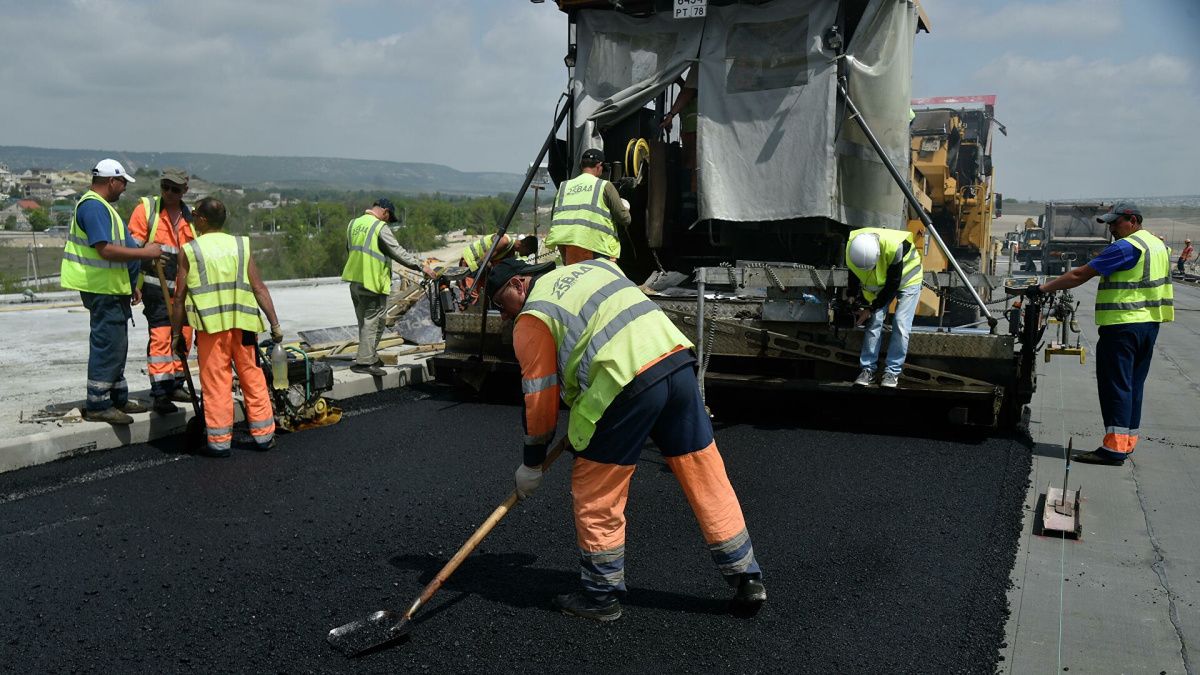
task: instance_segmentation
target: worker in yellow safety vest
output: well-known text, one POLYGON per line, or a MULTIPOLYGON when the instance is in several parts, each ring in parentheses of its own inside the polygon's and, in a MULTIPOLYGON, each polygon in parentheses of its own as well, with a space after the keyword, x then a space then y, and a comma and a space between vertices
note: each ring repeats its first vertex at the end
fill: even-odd
POLYGON ((860 374, 854 382, 855 386, 869 386, 873 382, 879 358, 882 329, 891 303, 895 300, 897 304, 880 387, 896 388, 906 359, 913 320, 920 295, 923 272, 921 260, 910 231, 881 228, 862 228, 850 232, 846 248, 846 263, 850 270, 848 289, 851 297, 860 295, 867 305, 856 313, 855 325, 866 325, 860 355, 860 374))
POLYGON ((626 591, 624 577, 625 505, 633 472, 647 438, 654 440, 690 503, 717 569, 734 589, 734 611, 753 614, 766 599, 766 591, 738 499, 728 479, 698 387, 692 345, 659 308, 610 260, 599 258, 551 269, 551 264, 531 266, 512 259, 500 262, 490 273, 486 290, 505 319, 514 319, 513 344, 522 372, 522 389, 525 399, 525 429, 523 458, 514 475, 517 493, 524 499, 539 486, 548 445, 556 433, 560 397, 570 408, 567 436, 574 451, 571 488, 581 569, 582 590, 556 597, 555 604, 564 613, 602 621, 616 620, 623 612, 617 595, 626 591))
POLYGON ((341 279, 350 282, 350 293, 357 320, 359 337, 357 355, 351 371, 382 377, 386 374, 377 355, 377 350, 385 325, 388 299, 392 288, 392 260, 432 278, 434 272, 416 256, 410 253, 399 244, 389 224, 397 222, 396 207, 388 198, 380 198, 362 215, 348 223, 346 235, 347 258, 341 279))
POLYGON ((1101 276, 1095 303, 1095 315, 1099 336, 1096 352, 1096 376, 1102 417, 1105 428, 1102 443, 1097 449, 1076 455, 1073 459, 1086 463, 1121 466, 1138 444, 1143 393, 1160 325, 1174 320, 1173 287, 1170 278, 1169 250, 1161 240, 1142 228, 1143 215, 1133 202, 1118 202, 1097 221, 1107 224, 1114 241, 1089 262, 1043 284, 1032 284, 1025 294, 1035 301, 1046 293, 1078 287, 1094 277, 1101 276))
POLYGON ((631 222, 628 203, 621 198, 615 186, 602 178, 604 155, 599 149, 587 149, 582 154, 579 175, 559 185, 552 211, 551 226, 545 241, 546 247, 559 248, 564 263, 568 265, 584 260, 602 257, 617 260, 621 251, 618 228, 627 228, 631 222))
POLYGON ((271 340, 281 343, 283 336, 270 293, 261 278, 251 253, 249 237, 236 237, 223 232, 227 214, 224 204, 211 196, 198 201, 193 211, 198 238, 183 247, 184 256, 179 258, 172 318, 172 342, 178 354, 184 352, 183 326, 185 317, 196 334, 207 445, 202 454, 213 457, 229 457, 234 420, 232 374, 236 370, 246 409, 246 422, 256 450, 268 450, 275 447, 273 407, 265 376, 257 360, 257 334, 265 329, 259 313, 260 307, 269 320, 271 340))
POLYGON ((128 345, 127 321, 132 317, 131 305, 140 303, 140 293, 136 281, 138 262, 158 259, 163 252, 159 244, 150 244, 142 248, 130 237, 124 222, 113 206, 131 182, 136 182, 115 159, 103 159, 93 168, 91 186, 75 205, 60 268, 60 285, 64 288, 77 290, 90 315, 90 328, 86 402, 83 415, 85 420, 127 425, 133 421, 129 414, 148 411, 142 403, 129 399, 127 383, 124 374, 128 345))

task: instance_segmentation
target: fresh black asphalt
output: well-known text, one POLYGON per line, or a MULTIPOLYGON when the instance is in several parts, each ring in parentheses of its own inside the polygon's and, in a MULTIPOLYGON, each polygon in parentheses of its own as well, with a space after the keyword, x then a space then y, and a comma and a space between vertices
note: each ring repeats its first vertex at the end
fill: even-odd
POLYGON ((518 505, 419 616, 407 643, 351 661, 325 644, 327 630, 378 609, 402 610, 507 494, 520 453, 519 407, 458 401, 437 388, 393 391, 349 401, 340 425, 281 437, 277 451, 241 450, 225 461, 179 455, 179 439, 96 454, 0 476, 0 670, 16 672, 823 672, 992 672, 998 667, 1007 611, 1005 594, 1017 545, 1030 461, 1028 446, 1017 439, 936 434, 932 437, 797 426, 784 411, 773 420, 732 417, 717 426, 717 439, 766 575, 769 602, 755 619, 735 619, 725 612, 729 590, 714 570, 683 495, 655 451, 647 449, 633 479, 628 511, 627 576, 630 589, 621 621, 599 624, 555 614, 548 604, 553 594, 573 589, 577 579, 567 460, 554 467, 538 494, 518 505))

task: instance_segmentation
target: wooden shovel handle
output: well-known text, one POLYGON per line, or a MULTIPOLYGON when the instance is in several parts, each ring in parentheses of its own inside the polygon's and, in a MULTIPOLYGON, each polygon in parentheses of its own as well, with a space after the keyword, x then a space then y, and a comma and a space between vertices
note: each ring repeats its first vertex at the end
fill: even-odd
POLYGON ((172 304, 173 300, 165 276, 164 267, 161 260, 155 260, 154 264, 160 284, 161 290, 164 297, 169 319, 172 315, 172 304))
MULTIPOLYGON (((404 619, 411 619, 418 609, 423 605, 440 589, 442 585, 454 572, 520 499, 519 494, 515 491, 499 505, 425 588, 406 613, 404 619)), ((541 467, 544 473, 550 466, 570 444, 565 436, 555 444, 548 453, 541 467)))

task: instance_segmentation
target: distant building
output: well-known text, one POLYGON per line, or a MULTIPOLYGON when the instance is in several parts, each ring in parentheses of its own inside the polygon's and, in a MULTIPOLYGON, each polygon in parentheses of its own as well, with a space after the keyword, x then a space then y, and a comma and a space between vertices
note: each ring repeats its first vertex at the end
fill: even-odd
POLYGON ((53 195, 55 200, 72 199, 78 196, 79 192, 70 188, 62 188, 54 191, 53 195))
POLYGON ((33 210, 41 208, 41 205, 36 200, 27 198, 18 201, 16 205, 23 210, 33 210))
POLYGON ((53 189, 50 184, 42 182, 22 182, 20 188, 22 196, 28 199, 53 199, 53 189))
POLYGON ((27 217, 24 211, 18 203, 14 203, 0 210, 0 228, 4 225, 11 215, 14 219, 15 223, 14 228, 19 231, 30 231, 30 225, 27 217))

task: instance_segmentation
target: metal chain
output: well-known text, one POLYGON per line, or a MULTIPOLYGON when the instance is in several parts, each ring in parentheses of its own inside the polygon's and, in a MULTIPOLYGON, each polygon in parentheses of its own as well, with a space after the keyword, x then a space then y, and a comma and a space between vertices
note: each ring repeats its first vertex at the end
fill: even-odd
MULTIPOLYGON (((950 303, 969 309, 979 307, 974 301, 961 299, 954 296, 950 293, 952 287, 946 287, 936 286, 927 281, 923 280, 922 285, 950 303)), ((1001 299, 986 303, 987 306, 1000 306, 1009 302, 1008 297, 1002 297, 1001 299)))

